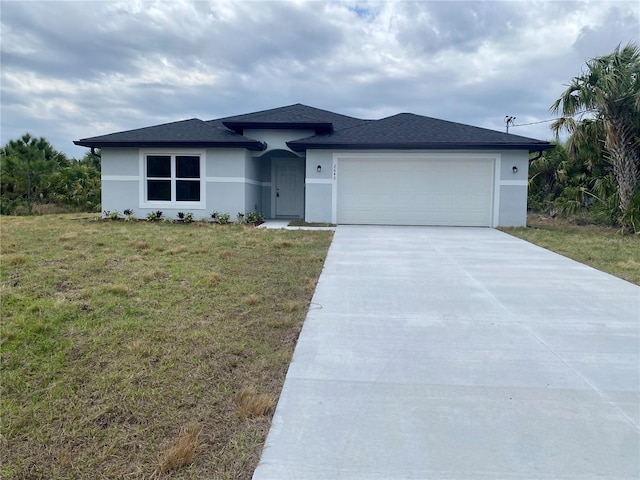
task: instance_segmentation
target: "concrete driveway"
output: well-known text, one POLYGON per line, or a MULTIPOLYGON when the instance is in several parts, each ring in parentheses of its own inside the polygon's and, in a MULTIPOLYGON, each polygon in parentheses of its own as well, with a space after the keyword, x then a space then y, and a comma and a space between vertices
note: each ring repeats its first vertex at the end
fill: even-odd
POLYGON ((640 479, 640 287, 593 269, 493 229, 475 228, 338 226, 289 370, 263 454, 253 479, 275 479, 640 479))

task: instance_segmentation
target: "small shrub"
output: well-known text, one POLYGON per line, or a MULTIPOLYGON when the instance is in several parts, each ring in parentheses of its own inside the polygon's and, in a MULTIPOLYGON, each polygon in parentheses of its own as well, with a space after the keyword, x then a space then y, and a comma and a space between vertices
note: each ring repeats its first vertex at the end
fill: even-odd
POLYGON ((245 223, 253 225, 258 225, 264 222, 265 218, 263 214, 259 212, 248 212, 245 216, 245 223))
POLYGON ((105 210, 104 212, 103 210, 103 217, 110 220, 118 220, 120 217, 120 212, 116 210, 114 211, 105 210))
POLYGON ((188 212, 184 215, 183 219, 184 223, 191 223, 194 221, 194 217, 193 213, 189 212, 188 212))
POLYGON ((133 209, 125 209, 123 213, 124 215, 124 220, 127 221, 132 221, 136 220, 133 209))
POLYGON ((16 216, 27 216, 31 214, 31 211, 27 205, 19 205, 15 207, 13 214, 16 216))
POLYGON ((215 217, 212 217, 218 224, 225 225, 229 223, 230 221, 230 215, 227 213, 220 213, 216 212, 214 213, 215 217))
POLYGON ((158 221, 162 219, 163 213, 162 211, 158 210, 153 212, 149 212, 146 216, 147 221, 158 221))

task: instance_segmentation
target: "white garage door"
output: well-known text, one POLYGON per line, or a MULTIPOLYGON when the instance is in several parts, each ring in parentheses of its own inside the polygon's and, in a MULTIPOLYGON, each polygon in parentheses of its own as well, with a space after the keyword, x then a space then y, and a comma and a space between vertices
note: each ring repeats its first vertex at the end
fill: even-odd
POLYGON ((413 158, 405 159, 340 158, 337 162, 337 222, 341 224, 437 225, 478 226, 492 226, 494 160, 485 158, 413 158))

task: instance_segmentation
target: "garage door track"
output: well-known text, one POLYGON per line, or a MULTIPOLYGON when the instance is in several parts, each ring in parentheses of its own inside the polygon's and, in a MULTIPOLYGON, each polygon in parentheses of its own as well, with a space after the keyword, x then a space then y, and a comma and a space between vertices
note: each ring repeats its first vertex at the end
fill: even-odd
POLYGON ((640 479, 640 288, 490 228, 338 226, 291 364, 255 479, 640 479))

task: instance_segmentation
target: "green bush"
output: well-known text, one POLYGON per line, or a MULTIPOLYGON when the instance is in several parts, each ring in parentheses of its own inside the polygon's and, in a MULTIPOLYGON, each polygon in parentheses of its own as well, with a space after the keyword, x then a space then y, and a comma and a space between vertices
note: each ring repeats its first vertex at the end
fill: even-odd
POLYGON ((265 218, 263 214, 259 212, 248 212, 244 217, 244 219, 245 223, 253 225, 258 225, 264 222, 265 218))
POLYGON ((226 213, 214 212, 211 215, 212 220, 217 223, 223 225, 228 224, 230 221, 230 214, 226 213))

